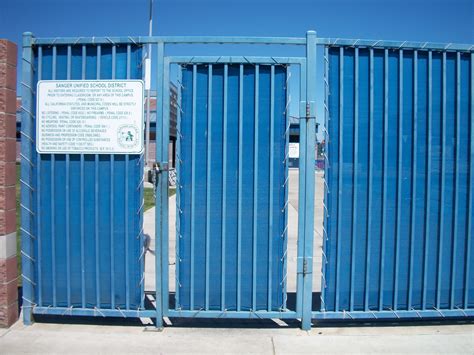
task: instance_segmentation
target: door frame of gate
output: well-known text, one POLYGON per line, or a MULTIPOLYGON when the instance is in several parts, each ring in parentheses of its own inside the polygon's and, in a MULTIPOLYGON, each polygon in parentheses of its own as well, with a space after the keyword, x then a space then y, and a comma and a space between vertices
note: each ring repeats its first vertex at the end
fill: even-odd
MULTIPOLYGON (((169 309, 169 239, 167 223, 168 219, 167 213, 168 209, 168 192, 167 173, 165 168, 160 178, 164 186, 160 185, 161 198, 157 196, 157 202, 164 204, 160 206, 157 218, 163 218, 160 224, 163 228, 161 234, 160 251, 156 253, 156 270, 161 269, 161 276, 157 272, 157 292, 161 293, 156 306, 157 312, 164 317, 220 318, 249 318, 259 319, 280 318, 289 319, 302 318, 305 310, 304 305, 309 300, 309 315, 311 311, 311 292, 308 298, 303 290, 311 290, 311 285, 306 284, 311 278, 311 271, 304 261, 306 251, 308 244, 312 252, 312 241, 306 243, 304 230, 312 230, 311 225, 307 226, 305 212, 299 216, 299 226, 297 244, 297 274, 296 309, 292 311, 232 311, 210 310, 185 310, 169 309), (161 188, 167 189, 163 194, 161 188)), ((225 64, 282 65, 298 65, 300 69, 300 90, 302 97, 306 97, 307 87, 307 69, 305 57, 264 57, 242 56, 172 56, 164 57, 163 92, 163 112, 161 125, 163 133, 169 131, 170 108, 169 95, 169 76, 171 64, 225 64)), ((162 167, 167 166, 168 149, 168 139, 163 135, 160 143, 161 151, 157 153, 157 157, 166 157, 157 163, 162 167)), ((306 102, 302 101, 299 108, 302 121, 306 125, 306 121, 314 121, 314 111, 309 117, 306 102)), ((305 199, 305 189, 310 190, 311 187, 301 186, 299 199, 300 211, 304 211, 308 199, 305 199)), ((307 184, 303 170, 299 183, 307 184)), ((304 127, 302 136, 306 139, 306 127, 304 127)), ((306 212, 312 216, 314 212, 310 209, 306 212)), ((310 137, 306 142, 312 142, 310 137)), ((310 154, 306 158, 311 159, 310 154)), ((307 168, 303 163, 303 169, 307 168)))
MULTIPOLYGON (((301 97, 305 99, 300 102, 300 144, 305 148, 300 151, 299 198, 300 212, 298 216, 298 247, 297 268, 298 284, 300 288, 297 294, 298 303, 295 312, 260 312, 230 311, 225 314, 225 318, 301 318, 301 328, 308 331, 311 327, 312 309, 312 284, 314 221, 314 191, 315 183, 314 170, 315 146, 310 143, 315 141, 315 127, 316 109, 315 105, 316 89, 316 62, 317 40, 315 31, 308 31, 305 38, 241 37, 186 37, 164 38, 158 42, 157 55, 157 92, 161 95, 158 99, 163 103, 161 110, 157 110, 157 127, 161 127, 161 135, 157 135, 156 163, 162 168, 157 187, 155 217, 156 258, 155 263, 155 273, 156 327, 163 328, 163 317, 187 317, 216 318, 224 316, 221 311, 186 311, 169 310, 168 239, 169 210, 168 201, 168 170, 169 94, 169 69, 174 57, 165 57, 165 44, 265 44, 304 45, 306 49, 306 58, 299 59, 305 59, 306 65, 301 65, 301 97)), ((206 59, 206 57, 185 57, 189 60, 206 59)))

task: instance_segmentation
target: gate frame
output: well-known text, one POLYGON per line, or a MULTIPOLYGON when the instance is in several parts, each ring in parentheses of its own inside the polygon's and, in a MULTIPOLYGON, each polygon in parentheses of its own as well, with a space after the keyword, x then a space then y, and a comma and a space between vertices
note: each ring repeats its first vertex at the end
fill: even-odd
MULTIPOLYGON (((311 326, 311 318, 320 319, 378 319, 372 312, 336 312, 312 311, 313 226, 314 193, 308 193, 314 190, 314 147, 311 143, 315 137, 316 58, 317 46, 345 45, 359 47, 432 50, 456 50, 470 52, 473 59, 473 45, 399 41, 317 38, 315 31, 308 31, 305 37, 257 37, 207 36, 146 36, 54 38, 35 38, 30 31, 23 34, 22 85, 21 199, 21 219, 23 298, 23 319, 25 324, 32 324, 34 314, 128 317, 147 317, 156 318, 156 327, 163 327, 163 307, 156 307, 156 310, 132 310, 50 307, 36 307, 34 297, 35 273, 32 256, 34 252, 33 236, 34 216, 32 210, 33 162, 33 133, 34 107, 33 96, 34 66, 33 46, 38 45, 81 45, 156 44, 158 49, 157 72, 158 89, 162 89, 158 97, 163 103, 168 102, 169 98, 164 97, 164 88, 165 70, 164 66, 165 44, 223 44, 288 45, 305 46, 307 70, 305 78, 307 82, 306 95, 300 105, 299 114, 306 119, 300 119, 300 142, 305 145, 300 158, 299 202, 304 200, 305 210, 298 215, 298 235, 303 237, 303 252, 298 257, 297 268, 302 271, 303 284, 302 313, 293 316, 301 316, 303 330, 308 330, 311 326)), ((156 204, 156 236, 163 241, 164 231, 168 229, 168 220, 163 218, 163 214, 168 217, 167 199, 168 195, 167 179, 160 179, 156 204)), ((157 137, 161 144, 157 152, 156 161, 162 164, 167 163, 168 139, 168 122, 163 121, 164 109, 157 111, 157 122, 162 122, 162 135, 157 137)), ((418 318, 420 311, 406 311, 395 314, 391 312, 376 312, 381 318, 409 317, 418 318)), ((427 316, 466 316, 462 310, 441 311, 425 311, 427 316)), ((162 302, 161 281, 157 275, 156 294, 156 302, 162 302)), ((162 265, 157 263, 156 275, 162 274, 162 265)), ((217 314, 207 313, 207 317, 217 317, 217 314)), ((474 315, 474 310, 469 310, 470 317, 474 315)), ((160 255, 168 250, 159 249, 160 255)))
MULTIPOLYGON (((161 253, 157 253, 156 266, 161 265, 161 277, 156 273, 157 281, 160 285, 156 292, 161 292, 162 303, 157 302, 157 311, 164 317, 218 318, 240 318, 269 319, 273 318, 288 319, 301 318, 304 313, 302 307, 304 303, 304 283, 309 277, 303 279, 305 269, 304 262, 297 262, 297 275, 296 306, 295 310, 277 311, 230 311, 208 310, 183 310, 169 309, 169 292, 168 288, 169 280, 169 237, 168 227, 163 225, 161 240, 161 253)), ((171 64, 230 64, 279 65, 298 65, 300 69, 300 92, 306 93, 306 77, 307 67, 305 57, 276 57, 232 56, 171 56, 164 58, 164 65, 163 88, 164 98, 163 102, 162 132, 169 132, 169 105, 169 73, 171 64)), ((160 199, 161 207, 161 212, 156 214, 158 219, 161 215, 164 221, 168 221, 168 198, 160 199)), ((305 244, 302 232, 299 229, 297 242, 298 256, 302 255, 305 244)), ((163 151, 156 153, 162 157, 168 157, 168 140, 161 136, 162 141, 160 145, 163 151)), ((159 185, 168 192, 168 172, 165 168, 160 174, 160 181, 165 186, 159 185)), ((307 114, 304 101, 300 106, 300 116, 307 114)), ((168 161, 157 162, 160 167, 168 167, 168 161)), ((298 219, 304 223, 303 216, 298 219)), ((305 194, 302 190, 299 194, 305 194)))

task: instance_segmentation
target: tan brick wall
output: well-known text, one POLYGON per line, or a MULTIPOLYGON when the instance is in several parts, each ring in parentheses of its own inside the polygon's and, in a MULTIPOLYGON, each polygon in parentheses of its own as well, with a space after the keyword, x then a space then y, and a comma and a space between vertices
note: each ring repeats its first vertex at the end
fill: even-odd
POLYGON ((9 326, 17 320, 18 316, 18 271, 17 264, 15 235, 16 229, 16 169, 15 165, 16 159, 16 77, 17 48, 14 43, 4 40, 0 40, 0 247, 2 251, 0 259, 0 326, 9 326))

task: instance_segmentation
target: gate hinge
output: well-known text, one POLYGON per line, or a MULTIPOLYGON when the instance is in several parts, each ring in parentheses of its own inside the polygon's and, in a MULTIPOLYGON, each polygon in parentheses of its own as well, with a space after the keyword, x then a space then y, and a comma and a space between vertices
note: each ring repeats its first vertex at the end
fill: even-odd
POLYGON ((302 101, 300 103, 300 109, 304 110, 304 117, 300 117, 300 119, 307 119, 305 120, 312 119, 316 119, 315 104, 315 102, 313 101, 308 102, 302 101))
POLYGON ((310 274, 313 273, 309 270, 308 261, 309 258, 307 257, 305 258, 303 258, 303 276, 308 275, 306 274, 310 274))

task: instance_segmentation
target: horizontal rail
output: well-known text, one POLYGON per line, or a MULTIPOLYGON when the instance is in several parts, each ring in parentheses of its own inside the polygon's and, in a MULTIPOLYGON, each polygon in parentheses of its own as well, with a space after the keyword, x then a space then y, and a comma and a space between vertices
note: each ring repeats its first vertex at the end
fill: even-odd
POLYGON ((254 37, 232 36, 144 36, 126 36, 124 37, 77 37, 73 38, 67 37, 45 38, 37 38, 33 39, 33 44, 38 45, 50 45, 73 44, 119 44, 123 43, 132 44, 155 44, 159 43, 176 44, 262 44, 285 45, 306 45, 306 39, 293 37, 254 37))
POLYGON ((372 311, 332 312, 312 312, 312 318, 322 320, 344 320, 342 319, 367 320, 390 319, 392 320, 403 319, 425 319, 456 318, 470 318, 474 317, 474 309, 442 309, 438 310, 432 309, 434 310, 413 310, 409 311, 405 310, 395 311, 372 311))
POLYGON ((235 56, 172 56, 166 58, 167 63, 188 64, 207 64, 205 63, 214 64, 222 63, 231 64, 233 63, 238 64, 285 64, 299 64, 301 65, 305 63, 305 57, 273 57, 235 56))
POLYGON ((317 45, 338 46, 365 47, 376 48, 410 49, 425 50, 454 51, 461 51, 474 52, 474 44, 445 43, 425 42, 403 41, 370 40, 360 39, 351 39, 329 38, 317 38, 317 45))
MULTIPOLYGON (((156 311, 153 309, 127 310, 123 309, 75 308, 58 307, 33 307, 33 313, 40 315, 58 315, 81 316, 92 316, 134 318, 143 317, 148 317, 152 318, 156 316, 156 311)), ((254 312, 248 311, 192 311, 169 310, 165 316, 172 317, 199 318, 222 318, 245 319, 270 319, 274 318, 283 319, 294 319, 298 317, 297 313, 293 311, 272 312, 264 311, 258 311, 254 312)))
MULTIPOLYGON (((267 45, 306 45, 306 38, 294 37, 255 37, 233 36, 123 36, 119 37, 66 37, 44 38, 32 38, 32 45, 77 45, 90 44, 94 45, 107 44, 119 45, 120 44, 142 44, 140 45, 161 43, 172 44, 244 44, 267 45)), ((316 38, 316 45, 341 46, 384 48, 428 50, 451 51, 461 51, 474 52, 474 44, 445 43, 427 42, 403 41, 370 40, 364 39, 323 38, 316 38)))
POLYGON ((56 307, 33 307, 33 313, 39 315, 56 315, 79 316, 113 317, 132 318, 137 318, 141 317, 148 318, 152 318, 156 317, 156 310, 152 309, 131 310, 121 309, 76 308, 56 307))

